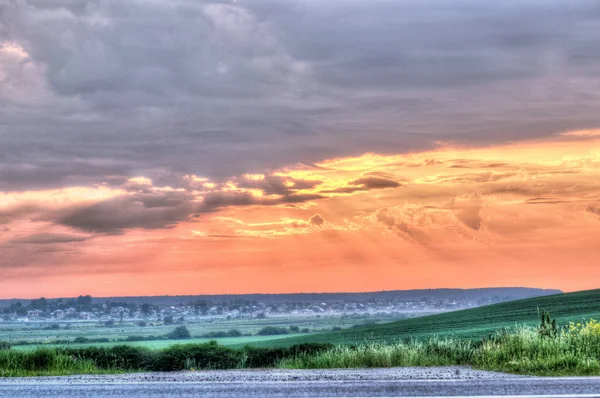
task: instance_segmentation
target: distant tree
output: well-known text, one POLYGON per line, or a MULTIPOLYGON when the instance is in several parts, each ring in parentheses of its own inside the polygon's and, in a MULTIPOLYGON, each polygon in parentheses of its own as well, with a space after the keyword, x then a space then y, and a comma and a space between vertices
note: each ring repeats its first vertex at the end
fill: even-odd
POLYGON ((299 331, 299 327, 297 326, 291 326, 289 327, 290 331, 290 332, 294 333, 298 333, 299 331))
POLYGON ((266 318, 266 314, 263 312, 259 313, 256 316, 257 319, 264 319, 266 318))
POLYGON ((92 304, 92 297, 89 295, 82 296, 80 295, 77 299, 77 305, 80 307, 90 307, 92 304))
POLYGON ((141 307, 141 311, 144 316, 149 316, 152 312, 152 305, 148 304, 149 303, 144 303, 141 307))
POLYGON ((114 326, 115 322, 113 319, 111 319, 104 322, 104 324, 105 326, 110 327, 114 326))
POLYGON ((44 311, 48 309, 48 304, 47 300, 43 297, 40 297, 42 298, 32 300, 29 304, 28 307, 32 309, 44 311))
POLYGON ((163 322, 166 325, 172 325, 174 323, 173 316, 169 315, 164 317, 163 322))
POLYGON ((304 333, 310 333, 310 329, 308 328, 304 328, 299 332, 304 333))
POLYGON ((167 334, 167 338, 180 340, 181 339, 190 339, 191 335, 188 329, 184 326, 178 326, 171 332, 167 334))
POLYGON ((141 320, 137 322, 137 325, 141 327, 145 327, 147 326, 147 322, 143 320, 141 320))

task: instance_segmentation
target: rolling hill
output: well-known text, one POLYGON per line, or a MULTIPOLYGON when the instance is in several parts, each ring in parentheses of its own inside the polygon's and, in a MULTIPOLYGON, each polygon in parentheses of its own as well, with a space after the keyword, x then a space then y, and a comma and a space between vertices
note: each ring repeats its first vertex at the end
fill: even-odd
POLYGON ((570 321, 579 322, 586 319, 593 318, 600 319, 600 290, 592 290, 561 294, 514 301, 470 309, 410 319, 389 323, 371 326, 358 327, 335 332, 319 333, 274 341, 269 344, 269 341, 261 342, 260 346, 287 345, 311 342, 327 342, 337 344, 351 344, 369 341, 392 341, 409 337, 420 339, 426 339, 434 336, 470 339, 478 339, 505 328, 526 324, 531 325, 537 325, 541 310, 547 310, 561 324, 565 324, 570 321))

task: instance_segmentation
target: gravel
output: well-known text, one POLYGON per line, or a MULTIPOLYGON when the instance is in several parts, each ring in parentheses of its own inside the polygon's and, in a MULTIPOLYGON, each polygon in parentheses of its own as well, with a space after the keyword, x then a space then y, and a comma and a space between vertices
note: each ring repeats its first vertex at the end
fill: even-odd
POLYGON ((200 371, 141 373, 114 375, 87 375, 48 377, 0 378, 0 384, 51 384, 55 383, 64 384, 96 384, 166 382, 189 383, 218 383, 271 382, 305 382, 328 381, 384 381, 407 380, 452 380, 501 379, 526 377, 495 372, 481 371, 464 366, 452 366, 448 367, 414 367, 392 368, 354 369, 310 370, 292 370, 270 369, 214 371, 200 371))

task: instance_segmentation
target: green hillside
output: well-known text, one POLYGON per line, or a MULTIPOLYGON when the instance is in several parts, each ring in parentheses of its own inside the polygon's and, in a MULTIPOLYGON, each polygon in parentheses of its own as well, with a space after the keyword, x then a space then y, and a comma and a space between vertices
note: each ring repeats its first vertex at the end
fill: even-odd
POLYGON ((559 324, 565 324, 570 321, 579 322, 591 318, 600 319, 600 290, 590 290, 515 301, 435 315, 398 321, 379 325, 347 329, 336 332, 320 333, 278 340, 271 342, 267 341, 256 344, 263 346, 287 345, 310 342, 327 342, 335 344, 348 344, 361 343, 367 341, 391 341, 410 337, 418 339, 424 339, 435 336, 444 337, 454 337, 468 339, 478 339, 505 328, 526 324, 531 325, 538 324, 539 314, 542 310, 549 311, 553 317, 557 318, 559 324))

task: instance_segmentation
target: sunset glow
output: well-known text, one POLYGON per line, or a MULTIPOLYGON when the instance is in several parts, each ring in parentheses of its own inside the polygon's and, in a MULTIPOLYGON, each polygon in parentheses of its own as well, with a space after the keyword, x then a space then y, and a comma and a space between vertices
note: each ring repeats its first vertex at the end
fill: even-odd
POLYGON ((227 293, 361 291, 450 287, 454 288, 512 286, 577 290, 596 287, 600 274, 600 75, 597 63, 600 9, 595 2, 512 0, 500 2, 424 0, 320 1, 112 1, 26 0, 0 4, 0 298, 227 293))
POLYGON ((549 139, 478 148, 447 145, 436 150, 394 155, 373 154, 325 160, 312 166, 289 166, 264 175, 231 176, 222 182, 184 177, 187 187, 179 190, 154 185, 148 177, 131 178, 119 187, 75 187, 52 191, 7 192, 1 198, 3 262, 15 265, 3 268, 2 291, 5 298, 21 294, 74 295, 89 292, 101 295, 318 291, 347 291, 448 286, 497 286, 517 284, 573 290, 592 287, 600 273, 596 261, 600 253, 597 238, 600 234, 600 141, 593 135, 574 132, 549 139), (587 279, 571 278, 574 273, 587 274, 587 279))

